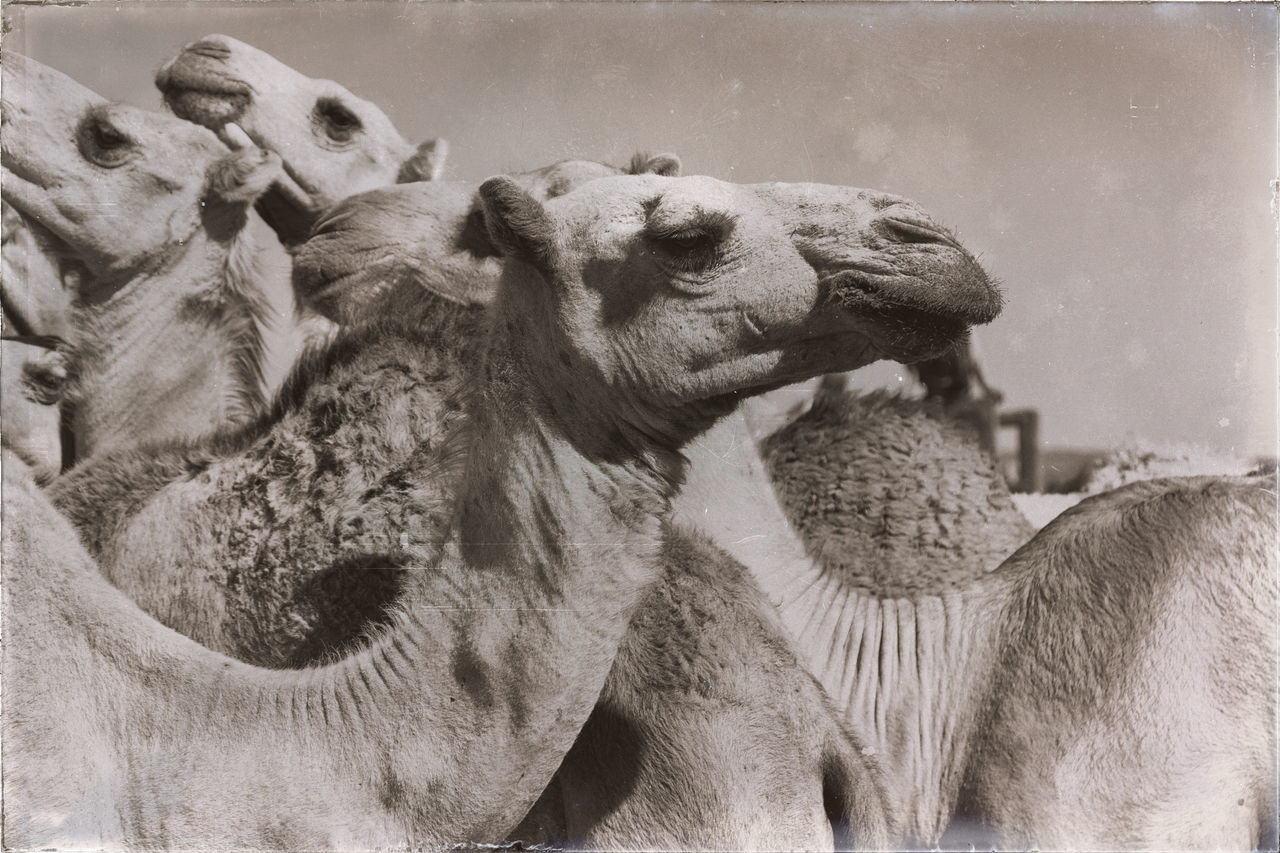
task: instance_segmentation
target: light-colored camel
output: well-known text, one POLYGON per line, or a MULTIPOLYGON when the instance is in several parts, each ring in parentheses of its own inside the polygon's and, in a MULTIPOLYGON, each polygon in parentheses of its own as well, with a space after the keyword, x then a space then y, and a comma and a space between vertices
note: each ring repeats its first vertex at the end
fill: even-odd
MULTIPOLYGON (((544 207, 505 178, 481 186, 487 227, 509 258, 470 397, 465 447, 445 440, 434 456, 444 480, 457 468, 461 488, 448 535, 405 543, 405 565, 434 564, 414 573, 386 628, 360 654, 320 669, 269 674, 223 659, 153 624, 103 581, 51 506, 20 474, 6 485, 6 842, 18 846, 65 843, 283 847, 423 845, 484 838, 522 814, 553 772, 597 696, 634 606, 659 571, 663 515, 685 465, 678 449, 746 392, 822 372, 853 369, 886 349, 931 348, 961 331, 986 285, 963 276, 936 285, 871 289, 793 243, 808 188, 736 187, 705 179, 604 178, 544 207)), ((851 826, 884 843, 873 778, 851 768, 845 779, 851 826)), ((7 477, 23 466, 7 458, 7 477)), ((425 495, 424 515, 439 511, 425 495)))
MULTIPOLYGON (((378 106, 359 98, 334 81, 309 78, 255 47, 226 36, 210 35, 188 45, 158 70, 155 83, 176 115, 210 128, 230 143, 234 134, 244 133, 244 144, 253 144, 281 155, 284 172, 255 206, 290 252, 306 239, 317 218, 337 201, 360 192, 394 183, 439 180, 449 148, 444 139, 427 140, 415 148, 406 141, 378 106)), ((333 326, 311 312, 304 302, 274 306, 285 320, 280 323, 281 341, 269 340, 265 369, 269 387, 274 389, 291 368, 300 350, 324 340, 333 332, 333 326)))
MULTIPOLYGON (((420 528, 440 523, 405 511, 412 495, 441 487, 423 478, 419 461, 367 484, 392 447, 413 447, 412 423, 386 435, 359 435, 360 419, 371 421, 363 430, 387 431, 384 413, 416 409, 395 398, 414 393, 428 395, 431 373, 448 375, 450 359, 458 359, 459 343, 475 337, 464 328, 433 327, 431 336, 444 355, 424 364, 395 351, 394 319, 408 313, 401 305, 367 333, 368 358, 345 356, 331 365, 333 376, 304 385, 310 397, 296 414, 287 414, 271 428, 271 436, 234 463, 214 462, 206 468, 176 453, 172 460, 134 460, 138 467, 152 466, 151 480, 127 469, 127 459, 113 476, 106 464, 81 470, 59 485, 58 500, 83 527, 97 525, 108 533, 129 528, 142 532, 131 549, 127 537, 117 537, 103 549, 115 553, 104 562, 126 570, 144 560, 155 561, 149 577, 113 578, 123 587, 168 609, 168 619, 217 622, 216 605, 244 590, 255 607, 279 611, 279 593, 289 588, 280 579, 248 565, 221 588, 192 594, 206 574, 204 554, 192 555, 192 550, 241 552, 255 557, 292 552, 305 554, 302 564, 316 563, 349 569, 346 580, 336 571, 328 576, 333 595, 312 613, 337 610, 349 600, 342 589, 366 591, 377 586, 371 556, 394 549, 402 536, 421 538, 420 528), (263 519, 278 519, 295 512, 300 519, 320 518, 320 527, 346 542, 324 541, 312 533, 305 546, 299 532, 282 531, 263 541, 263 519), (147 502, 148 506, 128 526, 100 509, 147 502), (160 567, 181 566, 173 586, 188 588, 184 600, 173 587, 156 588, 160 567), (158 500, 146 501, 162 480, 203 469, 199 476, 164 488, 158 500), (318 439, 322 439, 323 469, 309 456, 318 439), (183 524, 159 536, 152 532, 176 519, 183 524), (217 602, 201 614, 201 604, 213 600, 217 602), (123 548, 132 550, 130 559, 120 559, 123 548), (335 559, 344 547, 352 557, 335 559), (182 505, 191 507, 191 516, 183 516, 182 505), (289 472, 283 481, 274 472, 289 472)), ((818 706, 813 687, 796 667, 785 644, 775 633, 762 649, 735 637, 735 631, 770 618, 753 607, 753 595, 736 596, 732 608, 723 603, 717 584, 736 590, 751 589, 746 579, 728 574, 722 558, 708 562, 701 584, 692 581, 666 598, 690 596, 690 606, 718 614, 721 620, 690 640, 699 654, 689 662, 686 648, 662 645, 666 638, 656 629, 634 641, 642 679, 610 678, 620 697, 602 705, 592 731, 606 731, 620 719, 634 719, 652 750, 634 758, 630 775, 612 777, 614 781, 658 788, 630 798, 606 815, 572 812, 568 832, 593 844, 659 842, 653 826, 666 826, 685 843, 764 846, 774 843, 798 844, 794 824, 776 823, 775 835, 761 835, 765 825, 742 820, 741 806, 757 802, 770 788, 759 788, 766 780, 775 790, 766 817, 776 819, 797 803, 806 803, 810 819, 821 798, 778 795, 778 788, 793 770, 812 792, 824 781, 830 788, 837 780, 825 778, 822 769, 797 756, 818 756, 812 724, 801 725, 807 707, 818 706), (742 767, 719 784, 710 782, 696 755, 710 744, 702 760, 731 769, 740 767, 723 754, 728 748, 748 751, 745 737, 729 738, 725 733, 745 730, 754 748, 762 737, 781 746, 771 754, 793 755, 782 773, 768 761, 742 767), (690 755, 681 765, 680 788, 702 785, 700 797, 676 797, 663 783, 679 758, 690 755), (663 727, 651 721, 654 706, 675 705, 663 727), (732 781, 749 779, 758 787, 739 789, 736 810, 722 807, 735 804, 732 781), (758 722, 760 735, 738 724, 744 714, 758 722), (748 674, 758 669, 775 674, 762 684, 748 674), (723 667, 706 651, 724 645, 723 667), (771 703, 758 702, 762 689, 771 703), (756 702, 734 698, 754 695, 756 702)), ((424 193, 446 196, 447 184, 384 190, 375 197, 402 197, 401 202, 380 208, 353 198, 322 223, 317 238, 355 269, 377 269, 360 249, 361 241, 385 241, 386 224, 409 209, 405 199, 424 193), (362 217, 345 212, 353 207, 375 224, 361 232, 362 217)), ((849 208, 840 221, 852 223, 842 242, 834 238, 821 252, 807 253, 813 263, 825 255, 840 264, 867 239, 867 226, 873 222, 871 197, 847 190, 849 208)), ((317 652, 307 633, 327 626, 311 626, 301 619, 289 629, 304 628, 302 637, 272 636, 275 652, 300 645, 311 656, 317 652)), ((982 299, 980 274, 960 256, 955 270, 962 292, 967 284, 982 299)), ((671 613, 661 599, 652 603, 654 624, 688 623, 687 611, 671 613)), ((263 635, 264 620, 240 610, 230 629, 263 635)), ((828 215, 835 210, 835 188, 807 187, 800 193, 806 202, 825 196, 828 215)), ((565 785, 580 785, 592 776, 589 752, 573 766, 587 769, 564 774, 565 785)), ((459 203, 454 225, 439 231, 451 241, 465 231, 467 206, 459 203)), ((925 351, 942 343, 935 335, 959 333, 960 325, 942 323, 921 345, 925 351)), ((351 272, 316 262, 317 279, 342 281, 351 272)), ((298 256, 300 274, 313 254, 306 246, 298 256)), ((819 223, 795 223, 796 229, 812 233, 819 223)), ((339 343, 338 352, 359 353, 361 348, 339 343)), ((305 592, 314 597, 325 590, 319 582, 305 592)), ((417 441, 430 441, 430 432, 424 424, 417 441)), ((448 316, 444 302, 434 308, 438 316, 448 316)), ((677 539, 667 547, 691 550, 677 539)), ((211 569, 228 563, 221 558, 208 565, 211 569)), ((463 316, 462 306, 455 306, 454 318, 463 316)), ((240 649, 262 652, 246 643, 240 649)), ((299 611, 291 603, 285 615, 299 611)), ((219 636, 223 643, 240 637, 219 636)), ((369 613, 352 620, 357 626, 369 613)))
POLYGON ((187 45, 157 71, 156 84, 173 113, 222 134, 229 122, 241 127, 256 144, 281 156, 287 174, 259 202, 259 210, 288 246, 304 241, 315 219, 332 205, 350 195, 399 182, 437 180, 441 175, 447 148, 443 140, 427 140, 415 148, 404 139, 381 109, 332 81, 307 77, 265 52, 225 35, 209 35, 187 45))
MULTIPOLYGON (((728 416, 686 449, 692 465, 675 505, 682 522, 708 530, 719 545, 751 565, 755 578, 781 608, 782 622, 810 653, 805 664, 824 677, 827 688, 858 726, 874 717, 874 697, 849 695, 846 687, 856 680, 857 657, 848 657, 849 622, 831 619, 832 610, 863 582, 850 566, 885 583, 900 575, 921 588, 944 581, 957 585, 989 573, 1032 534, 991 462, 965 428, 929 414, 920 404, 896 399, 852 396, 823 399, 802 421, 806 429, 782 433, 767 447, 767 469, 752 438, 749 420, 756 412, 749 400, 742 415, 728 416), (775 486, 804 514, 788 517, 773 494, 775 486), (822 469, 823 479, 813 484, 805 460, 822 469)), ((335 210, 297 257, 296 273, 306 281, 299 291, 329 298, 342 307, 328 314, 341 322, 371 307, 360 295, 382 293, 383 282, 433 277, 430 259, 444 256, 453 234, 467 232, 461 225, 441 226, 437 218, 415 243, 391 239, 427 216, 414 210, 412 193, 398 192, 351 199, 335 210)), ((920 751, 917 741, 905 741, 888 731, 875 747, 896 767, 922 773, 928 780, 898 795, 898 812, 912 816, 915 837, 937 837, 950 813, 958 764, 954 758, 920 751)), ((555 814, 534 814, 524 840, 546 840, 537 830, 556 825, 555 814)), ((473 275, 468 290, 474 294, 486 281, 473 275)), ((625 772, 610 778, 626 785, 625 772)), ((646 805, 638 796, 624 805, 646 805)), ((900 699, 908 707, 915 694, 900 699)))
POLYGON ((1278 551, 1277 524, 1279 486, 1275 470, 1250 477, 1194 477, 1140 482, 1086 499, 1057 518, 1002 566, 992 590, 1000 622, 957 823, 970 823, 1003 847, 1052 849, 1277 849, 1277 670, 1280 642, 1276 632, 1278 551))
MULTIPOLYGON (((68 384, 63 401, 70 409, 77 454, 82 457, 115 445, 206 434, 224 423, 247 420, 262 409, 260 326, 266 323, 263 290, 272 284, 257 267, 257 249, 249 225, 253 201, 282 173, 278 157, 251 149, 230 153, 209 131, 172 117, 111 104, 54 70, 7 51, 4 56, 4 200, 41 227, 58 256, 79 268, 66 345, 68 384)), ((287 275, 275 285, 288 291, 287 275)))

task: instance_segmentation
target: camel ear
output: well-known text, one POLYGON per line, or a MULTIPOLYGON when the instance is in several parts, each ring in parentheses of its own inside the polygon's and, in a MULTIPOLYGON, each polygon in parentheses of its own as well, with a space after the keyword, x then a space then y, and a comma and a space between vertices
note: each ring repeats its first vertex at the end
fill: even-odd
POLYGON ((397 179, 397 183, 404 183, 440 180, 442 175, 449 148, 447 140, 440 138, 423 141, 417 148, 414 154, 402 164, 397 179))
POLYGON ((639 153, 633 157, 630 168, 630 174, 636 175, 645 174, 653 174, 670 177, 678 177, 681 170, 681 162, 677 156, 669 153, 664 153, 651 156, 639 153))
POLYGON ((523 259, 543 269, 549 269, 554 260, 556 247, 554 227, 541 204, 508 177, 501 176, 487 179, 478 189, 490 238, 504 255, 523 259))
POLYGON ((280 157, 273 152, 253 147, 238 150, 221 158, 211 166, 207 175, 202 214, 207 230, 219 239, 226 239, 241 229, 247 221, 248 210, 284 173, 280 157))

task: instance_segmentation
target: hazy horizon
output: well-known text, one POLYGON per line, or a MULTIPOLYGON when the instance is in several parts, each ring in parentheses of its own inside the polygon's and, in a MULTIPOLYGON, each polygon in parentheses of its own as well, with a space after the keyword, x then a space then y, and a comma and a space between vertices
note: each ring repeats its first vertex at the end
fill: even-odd
MULTIPOLYGON (((4 45, 62 71, 110 98, 160 110, 151 75, 182 44, 219 31, 251 43, 310 76, 329 77, 382 106, 409 140, 445 136, 452 146, 446 177, 475 179, 575 156, 624 163, 635 150, 676 152, 690 173, 741 181, 813 181, 871 187, 908 196, 955 229, 1005 287, 1008 308, 996 322, 977 331, 983 368, 1009 406, 1039 408, 1045 444, 1104 448, 1138 437, 1155 442, 1187 442, 1244 454, 1276 453, 1276 231, 1270 182, 1276 177, 1277 9, 1269 4, 601 4, 312 3, 5 7, 15 24, 4 45)), ((892 382, 895 369, 876 367, 874 377, 892 382)))

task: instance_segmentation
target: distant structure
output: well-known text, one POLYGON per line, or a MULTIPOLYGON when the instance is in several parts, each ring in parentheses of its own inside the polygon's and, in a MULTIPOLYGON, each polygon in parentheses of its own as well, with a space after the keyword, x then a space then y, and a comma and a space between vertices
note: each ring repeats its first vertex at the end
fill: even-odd
POLYGON ((996 437, 999 427, 1015 427, 1018 431, 1018 478, 1009 484, 1013 490, 1021 492, 1040 492, 1044 486, 1040 465, 1038 426, 1038 410, 1027 408, 999 412, 1003 394, 990 386, 983 375, 976 353, 976 346, 972 338, 968 342, 956 345, 939 357, 908 365, 910 371, 924 387, 926 399, 937 401, 950 417, 970 422, 976 430, 981 447, 994 456, 996 452, 996 437))

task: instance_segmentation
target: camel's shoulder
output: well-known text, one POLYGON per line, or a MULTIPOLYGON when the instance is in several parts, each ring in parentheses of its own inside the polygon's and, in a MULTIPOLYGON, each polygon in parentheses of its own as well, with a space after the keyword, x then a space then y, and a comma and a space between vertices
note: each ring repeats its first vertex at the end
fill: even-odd
POLYGON ((620 652, 621 665, 614 672, 641 675, 644 689, 655 695, 684 695, 695 701, 731 701, 742 689, 771 678, 787 684, 799 672, 793 651, 769 612, 771 607, 746 568, 697 530, 670 524, 665 528, 661 578, 642 602, 633 619, 632 629, 620 652))

